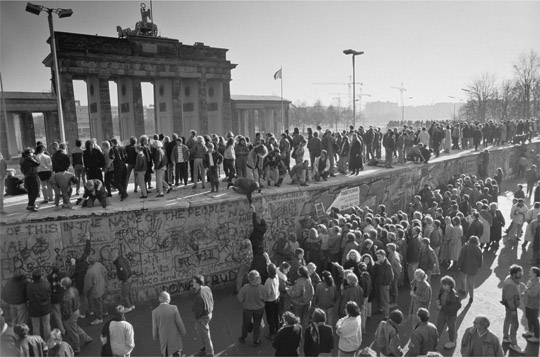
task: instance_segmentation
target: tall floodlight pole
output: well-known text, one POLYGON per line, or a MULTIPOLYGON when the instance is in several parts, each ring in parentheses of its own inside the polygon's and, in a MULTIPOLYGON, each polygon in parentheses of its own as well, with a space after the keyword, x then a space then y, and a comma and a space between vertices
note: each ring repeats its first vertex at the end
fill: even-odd
POLYGON ((401 84, 401 87, 392 87, 390 88, 396 89, 400 91, 400 95, 402 104, 402 122, 404 122, 404 100, 403 93, 408 90, 403 86, 403 81, 401 84))
POLYGON ((66 9, 58 8, 54 9, 43 6, 30 3, 27 2, 26 11, 36 15, 38 15, 43 11, 48 12, 48 20, 51 42, 50 41, 52 55, 53 55, 55 78, 55 82, 56 96, 57 100, 60 137, 61 142, 66 142, 61 96, 61 88, 59 71, 59 67, 56 48, 56 42, 54 34, 54 29, 52 13, 56 13, 61 18, 70 17, 74 12, 70 9, 66 9))
POLYGON ((357 127, 355 125, 356 102, 355 87, 356 89, 355 70, 355 58, 357 55, 361 55, 365 53, 362 51, 356 51, 352 49, 347 49, 342 52, 346 55, 352 55, 352 59, 353 83, 352 105, 353 107, 353 127, 357 127))

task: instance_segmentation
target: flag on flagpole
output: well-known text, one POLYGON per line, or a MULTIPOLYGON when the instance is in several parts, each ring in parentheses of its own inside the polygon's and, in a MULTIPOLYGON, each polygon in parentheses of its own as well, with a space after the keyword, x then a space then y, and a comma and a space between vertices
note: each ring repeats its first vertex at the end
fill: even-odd
POLYGON ((283 78, 282 77, 282 68, 281 68, 274 74, 274 78, 275 80, 283 78))

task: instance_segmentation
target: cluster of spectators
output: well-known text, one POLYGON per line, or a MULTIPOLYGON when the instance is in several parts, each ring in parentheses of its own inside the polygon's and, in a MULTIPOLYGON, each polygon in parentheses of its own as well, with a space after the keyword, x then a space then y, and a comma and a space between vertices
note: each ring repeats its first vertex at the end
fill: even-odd
MULTIPOLYGON (((245 344, 248 333, 253 332, 254 345, 260 345, 261 322, 265 313, 269 328, 268 338, 272 340, 278 355, 297 355, 302 340, 305 350, 310 348, 312 331, 319 326, 334 327, 339 338, 339 350, 341 355, 353 355, 359 352, 367 320, 379 313, 383 319, 378 330, 387 339, 379 344, 390 355, 402 355, 399 340, 392 340, 405 315, 398 308, 398 297, 402 286, 410 287, 411 305, 406 311, 412 322, 408 355, 414 356, 437 350, 440 336, 448 329, 448 343, 443 344, 445 349, 456 348, 456 319, 463 298, 469 297, 468 304, 473 304, 476 277, 483 264, 482 249, 498 250, 507 221, 496 204, 503 173, 499 168, 493 178, 480 179, 473 175, 458 175, 447 184, 433 189, 426 184, 406 210, 391 214, 380 204, 375 212, 368 208, 353 207, 346 215, 334 209, 330 214, 308 224, 299 238, 294 232, 279 232, 273 250, 273 259, 264 250, 263 237, 266 230, 264 219, 259 219, 252 205, 254 233, 241 245, 238 253, 243 262, 237 278, 249 280, 244 286, 238 285, 238 298, 244 309, 240 342, 245 344), (449 273, 441 278, 441 289, 438 294, 431 289, 432 276, 440 275, 444 269, 449 273), (430 322, 429 308, 434 300, 439 311, 435 325, 430 322), (279 325, 294 326, 279 329, 279 325)), ((526 242, 532 242, 533 264, 538 265, 540 209, 540 200, 529 210, 521 198, 516 198, 509 219, 512 223, 507 234, 507 242, 515 244, 523 233, 526 242), (523 223, 528 223, 527 230, 523 232, 523 223)), ((472 330, 488 336, 491 346, 482 353, 478 348, 477 335, 467 330, 461 348, 464 356, 502 356, 500 340, 488 330, 490 320, 479 315, 472 330)), ((524 284, 517 297, 525 295, 532 298, 530 306, 538 303, 538 267, 531 270, 527 289, 524 284)), ((522 352, 516 341, 513 320, 519 301, 511 309, 503 336, 511 349, 522 352)), ((530 326, 527 337, 530 342, 537 343, 538 308, 526 313, 530 326)), ((518 281, 516 267, 510 267, 509 281, 518 281)), ((320 354, 331 347, 321 345, 320 354)))
MULTIPOLYGON (((60 198, 64 208, 70 208, 71 186, 75 184, 75 195, 79 195, 82 187, 84 192, 78 203, 91 208, 96 200, 105 208, 116 189, 121 202, 128 197, 127 188, 132 175, 134 183, 134 193, 140 190, 142 199, 147 198, 154 181, 158 198, 182 185, 187 188, 189 180, 195 190, 201 182, 202 189, 209 183, 212 192, 219 191, 220 176, 225 181, 232 182, 234 178, 244 177, 254 181, 260 189, 266 185, 280 186, 288 174, 292 183, 305 186, 311 181, 327 180, 338 173, 356 175, 367 165, 374 166, 381 164, 392 169, 395 160, 400 165, 407 162, 428 163, 431 157, 455 150, 501 145, 510 142, 524 144, 538 134, 538 119, 500 122, 490 121, 484 124, 432 122, 423 127, 414 128, 408 125, 383 132, 377 127, 350 127, 349 131, 336 132, 316 126, 316 131, 308 127, 305 135, 295 128, 291 134, 287 128, 278 138, 272 133, 256 133, 254 138, 227 132, 225 137, 214 134, 202 136, 191 130, 188 138, 177 134, 131 137, 124 147, 115 137, 100 144, 94 139, 87 140, 83 146, 81 140, 76 140, 75 147, 69 154, 65 143, 53 143, 49 152, 39 141, 35 148, 25 148, 21 158, 21 171, 25 179, 17 183, 14 173, 0 172, 2 181, 8 177, 14 193, 28 192, 28 211, 35 211, 39 208, 35 202, 40 193, 43 198, 42 204, 53 203, 60 210, 60 198)), ((515 164, 518 176, 522 177, 533 164, 540 168, 540 155, 530 158, 524 153, 515 164)), ((489 159, 489 153, 484 149, 481 164, 489 159)), ((527 181, 535 182, 539 179, 527 174, 527 181)))

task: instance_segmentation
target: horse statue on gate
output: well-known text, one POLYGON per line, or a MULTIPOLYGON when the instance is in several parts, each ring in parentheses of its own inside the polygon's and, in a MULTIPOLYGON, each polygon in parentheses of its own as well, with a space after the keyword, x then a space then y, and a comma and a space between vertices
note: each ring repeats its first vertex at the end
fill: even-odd
POLYGON ((134 29, 128 28, 123 29, 120 25, 116 27, 118 34, 118 38, 125 38, 131 36, 157 37, 158 33, 158 29, 157 25, 153 23, 152 15, 151 10, 146 8, 146 4, 141 2, 140 6, 141 20, 136 23, 134 29))

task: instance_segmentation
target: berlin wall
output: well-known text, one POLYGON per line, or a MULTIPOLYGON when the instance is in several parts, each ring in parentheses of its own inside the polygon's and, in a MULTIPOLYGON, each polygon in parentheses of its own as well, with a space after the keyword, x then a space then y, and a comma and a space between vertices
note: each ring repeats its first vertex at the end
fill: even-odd
MULTIPOLYGON (((164 288, 172 293, 181 293, 189 290, 191 277, 195 274, 203 274, 214 288, 236 281, 238 244, 250 235, 252 228, 252 215, 245 195, 234 194, 232 190, 227 199, 210 204, 194 203, 177 208, 110 213, 95 216, 89 209, 88 216, 62 217, 56 220, 31 221, 0 225, 1 263, 2 286, 18 267, 29 276, 34 269, 39 268, 48 273, 53 262, 58 261, 63 265, 72 257, 77 257, 82 254, 87 234, 91 237, 92 250, 109 271, 106 300, 111 302, 118 298, 119 284, 111 258, 114 252, 122 250, 123 254, 131 263, 133 274, 133 296, 137 301, 155 298, 164 288)), ((464 173, 477 174, 479 155, 474 153, 425 165, 409 165, 390 170, 380 168, 364 176, 326 182, 303 187, 286 185, 278 190, 263 190, 263 194, 254 194, 254 203, 259 210, 258 214, 266 219, 268 228, 265 238, 266 249, 272 257, 278 231, 295 232, 300 235, 303 228, 316 214, 315 205, 322 203, 325 209, 331 206, 343 190, 357 188, 347 192, 357 192, 358 196, 353 198, 361 207, 368 206, 373 208, 384 202, 390 212, 404 208, 425 183, 435 186, 449 181, 453 175, 464 173)), ((498 167, 502 167, 507 177, 512 175, 520 150, 516 147, 507 147, 490 151, 489 174, 493 175, 498 167)), ((527 145, 529 155, 539 153, 540 142, 527 145)))

